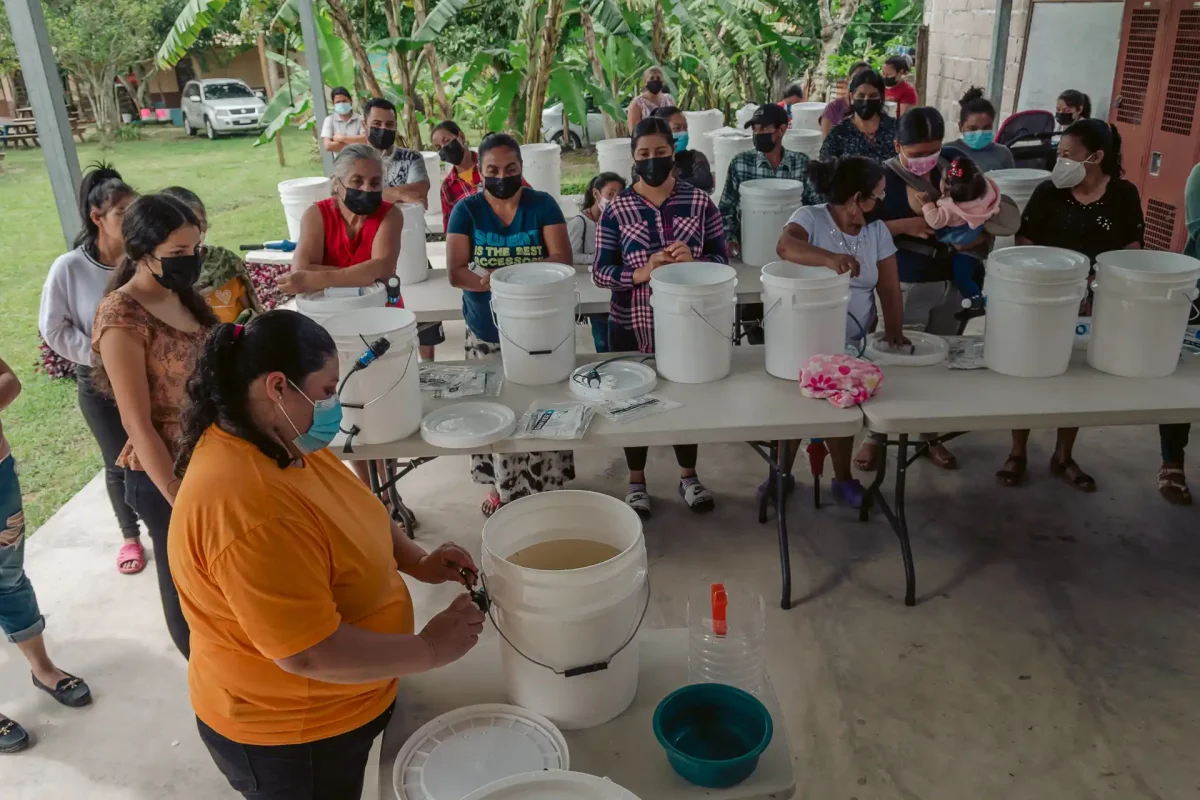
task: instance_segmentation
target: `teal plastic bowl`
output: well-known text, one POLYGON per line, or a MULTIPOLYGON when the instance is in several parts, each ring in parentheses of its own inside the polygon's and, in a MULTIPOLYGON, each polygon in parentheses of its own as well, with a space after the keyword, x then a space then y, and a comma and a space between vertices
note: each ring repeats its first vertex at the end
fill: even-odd
POLYGON ((728 685, 706 683, 686 686, 673 692, 660 702, 653 716, 653 730, 671 765, 678 775, 693 784, 708 788, 726 788, 742 782, 755 771, 759 758, 770 743, 773 733, 772 719, 764 705, 749 693, 728 685))

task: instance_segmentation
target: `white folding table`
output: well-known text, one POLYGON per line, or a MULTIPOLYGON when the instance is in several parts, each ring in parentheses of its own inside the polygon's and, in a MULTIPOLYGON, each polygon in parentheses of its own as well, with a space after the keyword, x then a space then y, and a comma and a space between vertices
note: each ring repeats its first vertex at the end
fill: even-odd
POLYGON ((1182 423, 1200 421, 1200 357, 1185 357, 1172 377, 1151 380, 1123 378, 1100 372, 1087 365, 1084 352, 1075 351, 1069 370, 1059 377, 1037 379, 1015 378, 987 370, 949 370, 945 364, 927 367, 884 366, 885 381, 878 395, 862 405, 868 431, 880 449, 878 469, 868 492, 860 517, 866 520, 870 504, 877 502, 900 541, 906 579, 905 604, 915 605, 915 575, 905 509, 906 469, 931 446, 967 432, 1039 428, 1182 423), (888 447, 898 448, 893 510, 880 491, 886 476, 888 447), (932 441, 917 442, 910 457, 910 437, 931 431, 945 432, 932 441))

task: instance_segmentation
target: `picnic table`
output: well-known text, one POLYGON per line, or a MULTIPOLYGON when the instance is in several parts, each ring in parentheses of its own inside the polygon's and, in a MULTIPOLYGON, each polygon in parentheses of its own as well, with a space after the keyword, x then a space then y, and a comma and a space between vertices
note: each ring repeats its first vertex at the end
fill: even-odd
POLYGON ((0 145, 7 147, 23 146, 34 147, 39 146, 39 142, 36 122, 31 118, 20 117, 9 120, 0 120, 0 145))

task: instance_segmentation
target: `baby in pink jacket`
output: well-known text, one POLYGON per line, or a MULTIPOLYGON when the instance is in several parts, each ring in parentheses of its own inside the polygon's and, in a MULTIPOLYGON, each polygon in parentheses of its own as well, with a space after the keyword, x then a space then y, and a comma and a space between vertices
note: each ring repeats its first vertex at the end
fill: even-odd
MULTIPOLYGON (((983 233, 984 223, 999 213, 1001 195, 996 184, 985 176, 978 166, 970 158, 955 158, 946 170, 941 185, 941 198, 934 203, 927 195, 917 195, 923 203, 922 211, 927 224, 937 231, 936 238, 945 244, 963 246, 975 243, 983 233)), ((953 281, 964 297, 971 298, 982 293, 974 276, 980 265, 980 259, 971 253, 955 250, 952 257, 953 281)))

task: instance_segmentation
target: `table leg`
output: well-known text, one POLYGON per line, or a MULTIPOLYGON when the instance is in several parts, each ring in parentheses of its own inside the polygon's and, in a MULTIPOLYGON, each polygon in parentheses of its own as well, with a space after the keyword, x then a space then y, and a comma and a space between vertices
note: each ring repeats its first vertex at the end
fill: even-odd
POLYGON ((770 495, 770 491, 777 482, 777 476, 775 468, 775 464, 777 457, 775 450, 774 445, 770 445, 769 455, 766 459, 769 465, 769 471, 767 484, 767 488, 758 499, 759 501, 759 511, 758 522, 764 525, 768 520, 767 511, 768 505, 771 499, 770 495))
POLYGON ((897 460, 897 471, 894 496, 895 511, 887 502, 882 492, 882 485, 886 477, 887 463, 887 448, 891 443, 884 434, 871 433, 871 437, 879 449, 877 473, 864 498, 864 503, 860 513, 860 521, 867 521, 871 502, 876 502, 900 542, 905 575, 905 605, 915 606, 915 569, 906 516, 905 494, 907 469, 910 465, 908 435, 903 433, 895 443, 898 447, 897 460))
POLYGON ((865 493, 863 505, 860 510, 860 521, 864 522, 868 521, 871 502, 877 497, 882 504, 884 502, 881 490, 882 485, 886 477, 887 465, 887 453, 888 441, 886 435, 871 432, 869 435, 876 448, 877 469, 875 477, 865 493))
POLYGON ((775 445, 776 462, 773 466, 776 499, 778 531, 782 580, 781 608, 787 610, 791 608, 791 580, 790 555, 786 515, 786 490, 791 471, 786 465, 787 441, 779 440, 775 445))

